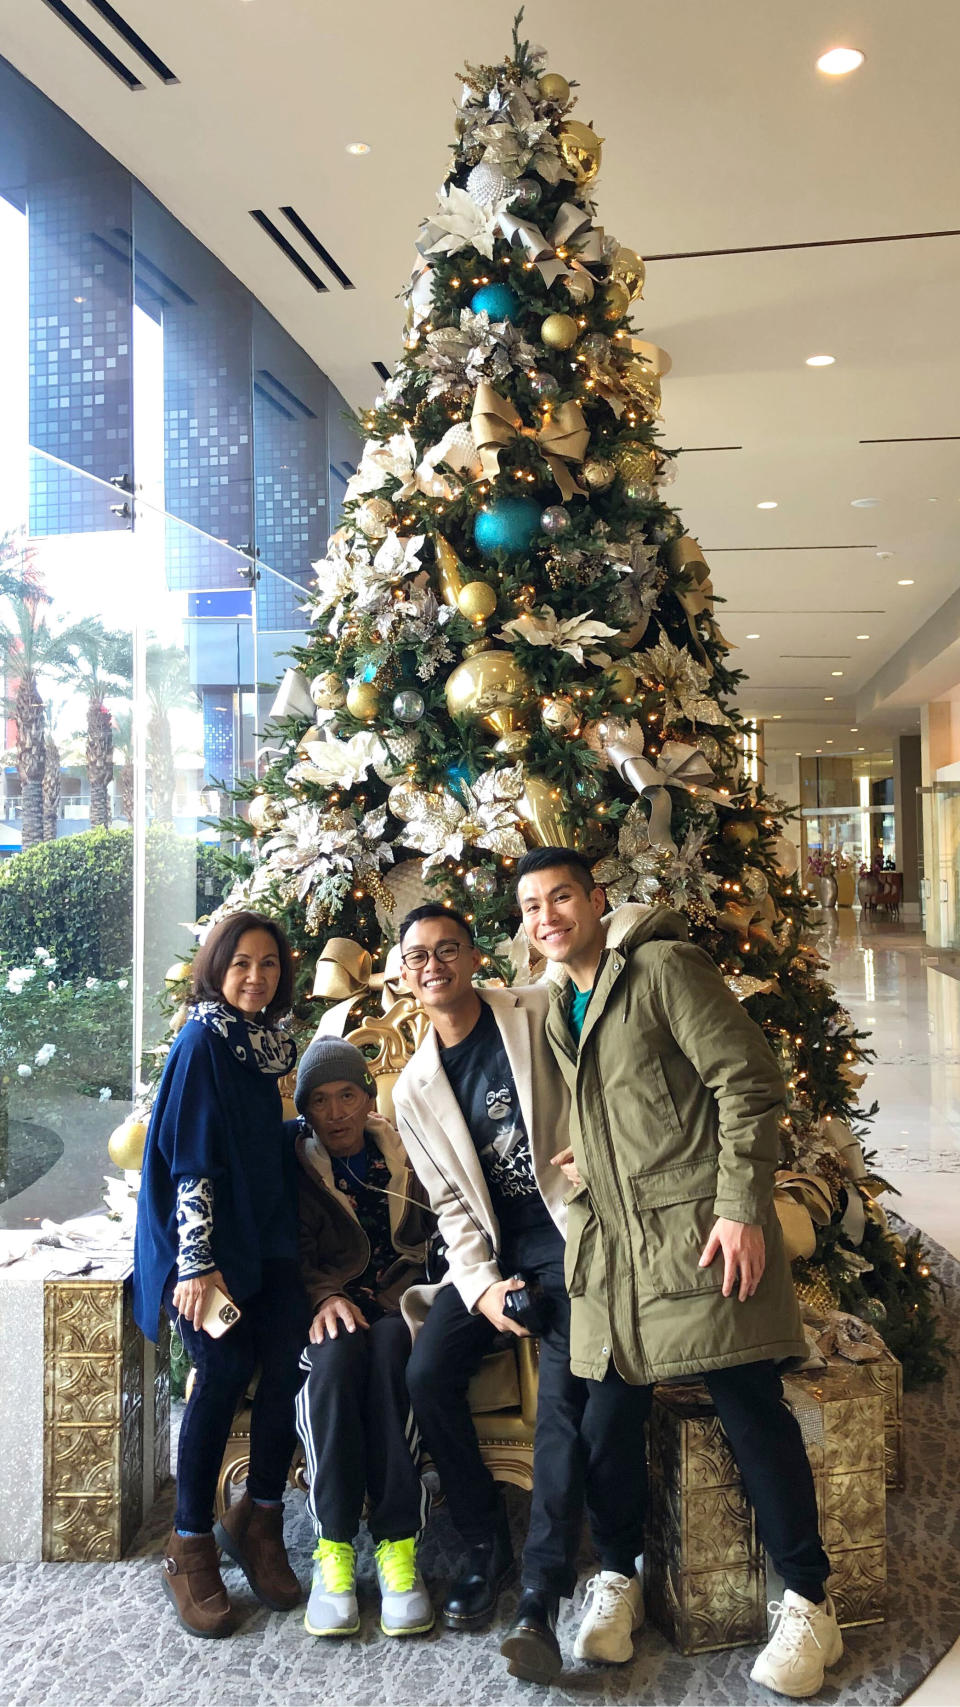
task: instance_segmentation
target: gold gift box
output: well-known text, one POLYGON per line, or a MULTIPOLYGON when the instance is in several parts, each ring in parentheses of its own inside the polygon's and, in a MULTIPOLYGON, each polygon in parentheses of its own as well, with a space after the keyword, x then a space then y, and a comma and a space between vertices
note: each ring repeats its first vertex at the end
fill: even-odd
MULTIPOLYGON (((704 1385, 658 1386, 650 1419, 650 1489, 645 1556, 645 1589, 650 1618, 684 1655, 765 1642, 767 1635, 765 1557, 733 1455, 704 1385)), ((889 1393, 877 1379, 878 1364, 854 1365, 835 1358, 822 1373, 794 1375, 784 1382, 785 1395, 800 1423, 814 1476, 822 1535, 832 1563, 830 1586, 842 1626, 882 1621, 886 1573, 885 1502, 885 1402, 889 1393)))

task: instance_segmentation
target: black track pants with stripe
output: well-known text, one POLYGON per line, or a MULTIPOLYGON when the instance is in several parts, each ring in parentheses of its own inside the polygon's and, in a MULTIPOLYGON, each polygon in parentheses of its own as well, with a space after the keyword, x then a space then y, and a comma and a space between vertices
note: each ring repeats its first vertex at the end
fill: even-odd
POLYGON ((409 1331, 399 1315, 386 1315, 368 1329, 358 1328, 350 1334, 340 1322, 336 1340, 327 1335, 322 1344, 307 1344, 300 1362, 308 1374, 297 1400, 297 1430, 305 1452, 309 1508, 319 1535, 328 1540, 352 1542, 359 1528, 365 1493, 369 1496, 368 1527, 375 1543, 421 1535, 429 1502, 419 1472, 419 1438, 404 1377, 411 1347, 409 1331))

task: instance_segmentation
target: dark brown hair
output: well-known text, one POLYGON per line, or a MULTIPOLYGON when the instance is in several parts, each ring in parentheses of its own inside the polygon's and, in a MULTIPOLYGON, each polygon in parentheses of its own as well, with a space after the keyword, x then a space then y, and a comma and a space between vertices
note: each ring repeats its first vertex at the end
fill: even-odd
POLYGON ((280 965, 280 976, 275 995, 264 1011, 267 1021, 272 1022, 286 1014, 291 1008, 294 977, 293 957, 284 932, 274 919, 244 910, 230 915, 215 926, 195 956, 191 967, 194 996, 196 1000, 222 1001, 224 980, 241 938, 248 931, 263 930, 269 933, 276 943, 280 965))

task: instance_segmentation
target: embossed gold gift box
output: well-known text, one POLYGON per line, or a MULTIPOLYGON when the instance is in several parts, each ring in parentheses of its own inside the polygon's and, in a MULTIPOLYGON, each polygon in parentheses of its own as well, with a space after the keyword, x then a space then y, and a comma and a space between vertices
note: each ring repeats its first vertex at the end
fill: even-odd
MULTIPOLYGON (((697 1384, 657 1388, 650 1421, 650 1495, 645 1556, 645 1589, 650 1618, 684 1655, 764 1642, 767 1636, 765 1558, 735 1461, 705 1387, 697 1384)), ((835 1358, 823 1372, 791 1376, 784 1384, 786 1398, 800 1423, 814 1475, 822 1535, 834 1569, 829 1584, 842 1626, 882 1621, 886 1575, 885 1402, 890 1394, 877 1379, 878 1364, 854 1365, 835 1358)))

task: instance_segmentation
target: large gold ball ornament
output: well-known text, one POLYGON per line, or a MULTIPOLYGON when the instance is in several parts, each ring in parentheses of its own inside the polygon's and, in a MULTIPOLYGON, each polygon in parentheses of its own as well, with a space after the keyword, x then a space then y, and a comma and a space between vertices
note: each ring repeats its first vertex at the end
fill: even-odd
POLYGON ((164 975, 165 983, 172 986, 182 983, 191 977, 191 967, 189 963, 182 961, 171 964, 164 975))
POLYGON ((343 681, 335 671, 326 671, 318 674, 311 680, 309 689, 311 698, 318 709, 329 710, 339 709, 345 704, 346 690, 343 681))
POLYGON ((374 497, 366 500, 358 506, 356 513, 357 524, 366 536, 373 539, 383 539, 396 519, 396 514, 393 506, 386 498, 374 497))
POLYGON ((724 826, 722 832, 722 840, 728 844, 743 850, 753 845, 758 839, 759 832, 756 824, 749 820, 741 821, 730 820, 724 826))
POLYGON ((544 727, 553 734, 573 734, 578 730, 580 723, 580 715, 573 701, 565 695, 558 695, 547 699, 542 705, 541 714, 544 727))
POLYGON ((346 708, 351 715, 361 721, 372 721, 378 714, 380 707, 380 696, 375 683, 357 682, 349 687, 346 697, 346 708))
POLYGON ((631 724, 627 719, 609 716, 586 723, 583 730, 583 737, 587 745, 597 757, 603 770, 609 768, 611 762, 607 752, 608 746, 613 742, 620 741, 630 732, 631 724))
POLYGON ((568 119, 558 135, 558 144, 561 156, 576 184, 583 186, 591 182, 598 172, 602 156, 602 139, 588 126, 576 120, 568 119))
POLYGON ((552 72, 546 72, 538 80, 538 87, 540 95, 544 100, 549 100, 565 106, 570 101, 571 89, 568 80, 560 74, 552 72))
POLYGON ((572 847, 574 843, 572 828, 563 810, 563 800, 559 789, 545 780, 528 774, 524 780, 524 793, 518 805, 529 838, 535 845, 572 847))
POLYGON ((650 482, 655 478, 657 467, 656 453, 645 445, 626 443, 613 454, 618 473, 624 482, 650 482))
POLYGON ((448 606, 456 607, 463 584, 463 566, 451 544, 442 536, 434 535, 434 543, 439 589, 443 600, 448 606))
POLYGON ((247 813, 248 821, 257 835, 263 834, 277 827, 286 814, 283 805, 267 794, 255 795, 249 802, 247 813))
POLYGON ((583 463, 582 472, 583 478, 590 490, 599 492, 607 489, 613 482, 616 477, 616 468, 613 462, 604 458, 596 458, 583 463))
POLYGON ((626 390, 641 403, 650 414, 658 414, 661 403, 661 385, 659 377, 645 362, 634 358, 626 362, 621 371, 621 380, 626 390))
POLYGON ((498 600, 496 591, 486 581, 476 580, 464 583, 457 597, 457 608, 463 616, 472 622, 479 624, 489 619, 496 611, 498 600))
POLYGON ((604 320, 615 322, 623 318, 629 308, 630 296, 625 286, 616 279, 612 279, 603 286, 600 295, 604 320))
POLYGON ((549 348, 564 350, 572 347, 578 338, 579 328, 575 319, 571 316, 560 313, 553 313, 546 317, 541 326, 540 333, 542 342, 549 348))
POLYGON ((611 277, 625 287, 631 300, 641 297, 645 278, 645 265, 641 257, 634 250, 621 245, 616 251, 611 262, 611 277))
POLYGON ((512 652, 495 649, 483 651, 463 660, 448 677, 445 686, 446 704, 451 716, 479 719, 501 736, 520 727, 522 720, 518 709, 530 690, 529 678, 516 661, 512 652))
POLYGON ((111 1162, 122 1171, 139 1171, 142 1165, 147 1126, 142 1120, 131 1118, 124 1122, 112 1132, 108 1141, 108 1152, 111 1162))
POLYGON ((636 689, 637 679, 633 670, 626 663, 618 662, 607 667, 603 673, 615 699, 626 701, 632 698, 636 689))

